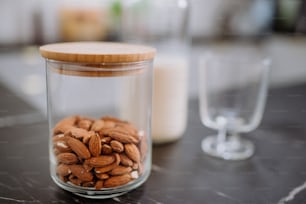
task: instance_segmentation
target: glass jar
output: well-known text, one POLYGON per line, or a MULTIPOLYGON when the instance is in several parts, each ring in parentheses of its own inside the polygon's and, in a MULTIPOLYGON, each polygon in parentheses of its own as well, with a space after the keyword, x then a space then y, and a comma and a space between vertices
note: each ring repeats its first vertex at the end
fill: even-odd
POLYGON ((159 0, 150 1, 142 0, 136 1, 130 0, 122 1, 122 39, 127 42, 140 43, 149 44, 157 48, 158 52, 154 62, 153 104, 152 121, 152 138, 154 143, 157 144, 172 142, 181 138, 185 131, 187 124, 188 102, 188 64, 190 44, 188 33, 189 0, 167 0, 169 1, 159 0))
POLYGON ((136 188, 146 181, 150 173, 151 165, 151 124, 152 72, 152 67, 155 49, 144 46, 119 43, 77 42, 79 43, 64 43, 45 45, 40 48, 40 52, 46 60, 47 88, 47 100, 49 128, 50 134, 49 138, 50 164, 51 176, 57 185, 66 190, 84 197, 95 198, 107 198, 117 196, 136 188), (124 110, 133 104, 137 104, 137 108, 130 109, 134 114, 127 114, 124 110))

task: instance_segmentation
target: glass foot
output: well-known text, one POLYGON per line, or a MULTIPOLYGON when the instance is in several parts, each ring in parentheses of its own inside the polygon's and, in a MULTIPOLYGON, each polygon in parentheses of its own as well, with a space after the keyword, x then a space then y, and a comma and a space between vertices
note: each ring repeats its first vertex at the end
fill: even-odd
POLYGON ((202 140, 202 150, 209 155, 212 156, 224 159, 225 160, 242 160, 250 158, 254 153, 254 148, 255 150, 253 143, 245 139, 241 139, 234 136, 230 136, 226 138, 226 141, 222 141, 222 142, 218 141, 217 136, 209 136, 202 140))

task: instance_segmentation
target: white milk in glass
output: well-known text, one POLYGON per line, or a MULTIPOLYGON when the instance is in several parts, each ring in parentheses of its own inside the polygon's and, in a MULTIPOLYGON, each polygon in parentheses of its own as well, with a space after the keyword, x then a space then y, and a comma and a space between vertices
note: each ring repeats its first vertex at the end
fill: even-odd
POLYGON ((152 130, 153 143, 164 143, 173 141, 179 139, 183 134, 186 128, 187 118, 187 102, 188 98, 187 93, 188 85, 188 64, 186 56, 158 55, 154 62, 154 72, 153 95, 152 130))
MULTIPOLYGON (((186 56, 180 56, 166 55, 158 55, 154 61, 153 97, 152 104, 152 139, 155 144, 165 143, 174 141, 178 139, 183 135, 186 128, 187 118, 188 92, 187 94, 188 86, 188 62, 186 56)), ((136 87, 139 89, 145 89, 140 81, 130 79, 123 82, 121 88, 122 92, 121 109, 120 111, 122 118, 126 118, 136 124, 141 123, 135 113, 135 109, 141 109, 146 112, 137 101, 133 100, 132 102, 129 98, 124 96, 134 95, 130 92, 135 92, 134 97, 144 97, 142 96, 137 96, 138 91, 133 90, 132 87, 136 87), (135 86, 136 85, 133 83, 140 84, 135 86)))

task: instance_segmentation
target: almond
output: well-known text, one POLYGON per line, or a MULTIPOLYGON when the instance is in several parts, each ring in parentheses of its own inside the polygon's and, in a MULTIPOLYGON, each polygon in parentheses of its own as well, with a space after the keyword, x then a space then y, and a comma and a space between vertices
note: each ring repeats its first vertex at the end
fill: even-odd
POLYGON ((52 141, 55 142, 62 141, 66 141, 67 137, 66 138, 64 134, 56 134, 58 135, 54 135, 52 138, 52 141))
POLYGON ((125 132, 118 130, 115 129, 113 130, 109 133, 109 136, 113 139, 118 141, 122 143, 138 143, 138 141, 132 136, 126 132, 125 132))
POLYGON ((101 154, 102 144, 101 146, 101 141, 100 137, 96 134, 95 134, 93 135, 92 135, 89 141, 89 150, 92 155, 97 157, 98 156, 101 154))
POLYGON ((72 150, 68 145, 66 141, 58 141, 53 144, 55 145, 53 145, 55 149, 58 153, 71 152, 72 150))
POLYGON ((90 181, 82 183, 82 186, 85 187, 94 187, 95 186, 95 182, 93 181, 90 181))
POLYGON ((115 123, 120 123, 125 122, 120 119, 112 116, 104 116, 100 119, 106 121, 111 121, 115 123))
POLYGON ((95 172, 99 174, 105 173, 110 171, 114 168, 118 166, 115 161, 114 163, 107 165, 103 167, 97 167, 95 168, 95 172))
POLYGON ((78 139, 86 137, 89 137, 89 132, 87 130, 80 128, 75 127, 71 127, 68 131, 65 132, 65 136, 71 136, 78 139))
POLYGON ((104 186, 106 188, 107 188, 119 186, 126 184, 132 179, 130 175, 129 174, 125 174, 123 175, 117 176, 113 176, 106 180, 105 179, 104 186))
POLYGON ((139 137, 137 129, 130 124, 128 123, 120 123, 122 124, 117 124, 116 129, 116 130, 127 133, 128 134, 134 138, 136 142, 133 143, 138 143, 140 141, 140 137, 139 137))
POLYGON ((94 131, 90 131, 88 135, 83 137, 82 140, 82 141, 84 144, 88 144, 90 139, 92 135, 95 135, 95 132, 94 131))
POLYGON ((91 165, 90 167, 89 160, 84 160, 83 165, 83 166, 87 171, 91 171, 93 168, 91 165))
POLYGON ((103 188, 103 182, 105 181, 101 180, 98 180, 95 185, 95 189, 99 190, 99 189, 103 188))
POLYGON ((89 130, 92 124, 92 121, 87 119, 81 119, 78 123, 78 127, 86 130, 89 130))
POLYGON ((68 176, 71 172, 71 171, 68 165, 64 164, 61 164, 57 166, 56 170, 57 174, 64 177, 64 176, 68 176))
POLYGON ((78 118, 77 116, 70 116, 72 117, 68 117, 61 120, 56 124, 53 130, 53 133, 56 134, 63 133, 65 132, 73 126, 76 122, 78 118))
POLYGON ((115 168, 111 170, 109 174, 113 176, 116 176, 126 174, 131 172, 132 170, 132 168, 130 167, 120 166, 119 166, 115 167, 115 168))
POLYGON ((118 153, 114 153, 115 159, 116 164, 119 165, 121 160, 120 159, 120 155, 118 153))
POLYGON ((69 138, 67 142, 67 143, 70 147, 80 158, 85 159, 89 159, 91 157, 90 153, 88 149, 82 142, 78 140, 73 138, 69 138))
POLYGON ((68 178, 65 176, 63 176, 59 175, 59 179, 64 182, 68 182, 68 178))
POLYGON ((95 174, 98 179, 104 180, 109 178, 110 176, 106 173, 97 173, 99 174, 95 174))
POLYGON ((120 154, 120 160, 122 165, 127 166, 132 166, 133 165, 133 161, 127 156, 124 154, 120 154))
POLYGON ((132 171, 130 174, 130 176, 133 178, 131 179, 135 179, 139 178, 139 175, 137 171, 132 171))
POLYGON ((124 147, 122 143, 118 141, 114 140, 113 139, 110 143, 111 148, 116 152, 120 153, 124 151, 124 147))
POLYGON ((102 120, 96 120, 93 124, 92 123, 91 130, 98 132, 99 131, 104 127, 104 121, 102 120))
POLYGON ((110 128, 114 128, 116 125, 116 123, 112 121, 104 121, 104 127, 102 127, 106 129, 110 128))
POLYGON ((82 165, 70 165, 70 169, 73 175, 75 176, 82 181, 91 181, 93 180, 93 176, 92 173, 91 173, 87 171, 86 170, 82 165))
POLYGON ((72 175, 70 175, 68 179, 69 179, 69 181, 75 185, 80 186, 82 182, 82 180, 78 179, 76 176, 72 175))
POLYGON ((72 153, 61 153, 57 155, 57 159, 58 163, 69 164, 76 164, 78 161, 78 159, 76 155, 72 153))
POLYGON ((139 164, 137 163, 133 163, 132 168, 133 170, 137 170, 139 168, 139 164))
POLYGON ((103 144, 102 147, 102 154, 107 155, 108 155, 112 153, 112 150, 111 146, 110 146, 107 144, 103 144))
POLYGON ((140 153, 136 145, 132 143, 128 144, 125 144, 125 152, 128 157, 135 162, 138 163, 140 162, 140 153))
POLYGON ((114 162, 115 162, 115 157, 112 155, 102 155, 104 156, 94 157, 93 157, 88 160, 90 162, 88 162, 90 166, 95 167, 103 167, 108 165, 114 162))
POLYGON ((102 143, 109 144, 111 142, 112 138, 110 137, 105 136, 107 137, 102 137, 101 140, 102 143))
POLYGON ((75 185, 80 186, 82 182, 80 179, 76 178, 73 178, 69 179, 70 182, 75 185))
POLYGON ((118 125, 117 123, 117 128, 118 128, 122 129, 126 131, 130 134, 137 134, 138 131, 137 128, 135 128, 132 124, 128 123, 119 123, 118 125))

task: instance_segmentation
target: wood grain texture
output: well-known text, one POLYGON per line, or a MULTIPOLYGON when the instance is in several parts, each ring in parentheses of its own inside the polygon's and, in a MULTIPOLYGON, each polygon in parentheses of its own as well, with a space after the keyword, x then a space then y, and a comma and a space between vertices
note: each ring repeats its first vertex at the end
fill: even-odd
POLYGON ((52 60, 68 62, 79 63, 116 63, 137 62, 151 60, 154 58, 156 50, 154 48, 146 46, 121 43, 107 42, 71 42, 69 43, 61 43, 51 44, 45 45, 40 47, 40 52, 43 57, 52 60))

